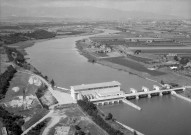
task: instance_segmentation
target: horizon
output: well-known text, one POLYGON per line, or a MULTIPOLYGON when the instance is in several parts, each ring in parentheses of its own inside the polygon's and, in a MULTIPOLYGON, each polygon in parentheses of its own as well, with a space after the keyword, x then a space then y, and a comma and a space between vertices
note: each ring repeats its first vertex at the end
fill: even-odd
POLYGON ((82 8, 83 10, 87 9, 88 15, 86 15, 89 19, 93 18, 93 15, 100 17, 108 16, 107 10, 108 11, 115 12, 115 16, 114 17, 119 15, 124 12, 131 13, 138 13, 140 17, 143 13, 149 14, 148 15, 152 14, 156 15, 155 17, 162 15, 163 16, 169 16, 176 17, 182 19, 191 19, 191 1, 187 0, 159 0, 161 1, 153 0, 116 0, 118 1, 112 0, 94 0, 96 1, 90 0, 53 0, 55 1, 47 0, 26 0, 0 0, 0 5, 1 5, 0 9, 1 11, 0 18, 13 16, 24 17, 22 16, 30 17, 59 17, 64 18, 68 15, 69 16, 72 14, 75 18, 75 16, 79 17, 84 15, 84 13, 79 11, 75 13, 75 8, 77 9, 82 8), (73 11, 67 11, 70 13, 68 13, 64 10, 69 8, 74 9, 73 11), (100 13, 100 11, 92 10, 97 8, 102 9, 104 10, 100 13), (117 10, 118 13, 116 13, 117 10), (52 12, 52 16, 51 15, 52 12))

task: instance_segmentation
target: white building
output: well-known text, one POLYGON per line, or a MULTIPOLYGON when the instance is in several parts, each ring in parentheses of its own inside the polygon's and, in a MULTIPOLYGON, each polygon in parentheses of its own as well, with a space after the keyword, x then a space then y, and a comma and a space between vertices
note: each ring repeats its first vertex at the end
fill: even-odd
POLYGON ((116 81, 114 81, 110 82, 97 83, 91 84, 85 84, 73 86, 71 86, 71 95, 74 100, 78 100, 85 96, 86 97, 89 99, 101 98, 105 97, 114 96, 118 96, 123 94, 122 90, 121 92, 120 89, 120 85, 121 85, 120 83, 116 81))

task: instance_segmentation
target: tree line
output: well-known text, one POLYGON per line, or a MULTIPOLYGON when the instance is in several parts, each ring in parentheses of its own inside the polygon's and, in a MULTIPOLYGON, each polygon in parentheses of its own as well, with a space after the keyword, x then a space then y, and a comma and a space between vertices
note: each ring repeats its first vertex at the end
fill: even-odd
POLYGON ((6 128, 8 135, 18 135, 22 134, 22 128, 21 128, 24 123, 23 117, 18 115, 13 115, 15 114, 10 113, 1 106, 0 107, 0 119, 2 120, 3 124, 6 128))
POLYGON ((27 135, 41 135, 39 134, 43 131, 42 130, 46 125, 48 123, 48 119, 45 119, 45 120, 41 122, 38 124, 27 133, 27 135))
POLYGON ((15 33, 12 33, 8 35, 0 36, 0 40, 4 42, 6 44, 11 44, 20 42, 25 41, 32 39, 43 39, 52 38, 56 36, 56 33, 47 31, 42 29, 37 29, 39 30, 36 30, 32 32, 23 33, 19 32, 15 33))
POLYGON ((84 100, 78 100, 77 103, 83 110, 84 111, 89 115, 91 116, 92 120, 102 128, 110 135, 122 135, 124 134, 120 131, 115 129, 109 124, 99 115, 98 110, 96 106, 97 105, 95 105, 86 98, 82 99, 84 100))
POLYGON ((10 66, 8 66, 7 70, 3 73, 0 75, 0 99, 4 98, 10 84, 9 81, 11 81, 11 80, 16 72, 16 71, 11 64, 10 66))

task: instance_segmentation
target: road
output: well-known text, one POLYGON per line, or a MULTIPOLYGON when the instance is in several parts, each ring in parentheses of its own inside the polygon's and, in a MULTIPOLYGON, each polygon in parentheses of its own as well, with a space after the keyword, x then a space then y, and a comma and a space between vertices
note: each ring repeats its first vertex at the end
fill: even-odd
POLYGON ((49 82, 42 77, 33 73, 29 72, 31 71, 21 70, 17 70, 18 72, 25 73, 29 74, 38 78, 46 85, 47 85, 48 89, 51 93, 56 99, 60 105, 63 104, 75 103, 75 102, 72 98, 69 93, 62 92, 60 91, 54 90, 49 82))
POLYGON ((50 112, 38 121, 26 130, 20 135, 25 135, 34 127, 40 123, 47 118, 51 116, 54 111, 55 110, 50 110, 50 112))

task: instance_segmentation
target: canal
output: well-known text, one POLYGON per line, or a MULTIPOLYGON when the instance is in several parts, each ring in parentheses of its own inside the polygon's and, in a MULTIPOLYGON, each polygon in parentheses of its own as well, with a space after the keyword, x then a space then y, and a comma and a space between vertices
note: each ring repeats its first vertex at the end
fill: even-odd
MULTIPOLYGON (((79 53, 75 47, 75 41, 91 36, 80 36, 78 37, 72 37, 59 39, 55 39, 41 42, 37 42, 34 46, 26 49, 28 56, 30 59, 30 63, 34 65, 42 74, 46 75, 51 79, 53 78, 57 86, 60 86, 68 88, 73 85, 85 84, 92 83, 96 83, 115 80, 121 82, 123 90, 128 92, 130 87, 140 90, 143 85, 151 89, 154 82, 152 82, 131 74, 94 63, 89 63, 87 59, 79 53)), ((108 106, 105 106, 101 108, 104 111, 113 113, 114 117, 118 119, 121 122, 145 134, 150 135, 190 135, 191 133, 190 127, 191 123, 191 117, 190 119, 191 109, 191 105, 186 102, 176 98, 169 95, 170 96, 156 97, 149 99, 131 100, 141 107, 142 107, 143 111, 138 111, 124 104, 108 106)), ((104 34, 113 33, 116 31, 110 30, 106 30, 104 34)), ((102 35, 101 33, 96 35, 102 35)))

